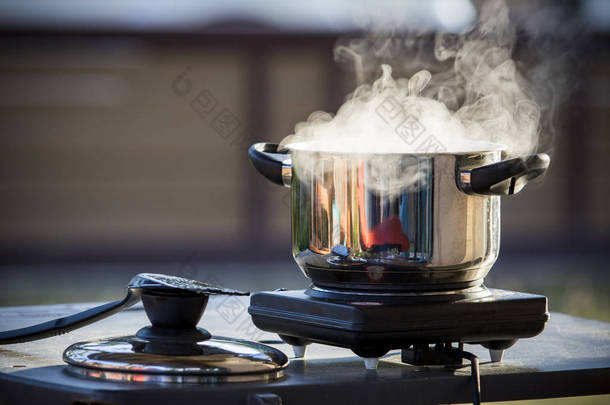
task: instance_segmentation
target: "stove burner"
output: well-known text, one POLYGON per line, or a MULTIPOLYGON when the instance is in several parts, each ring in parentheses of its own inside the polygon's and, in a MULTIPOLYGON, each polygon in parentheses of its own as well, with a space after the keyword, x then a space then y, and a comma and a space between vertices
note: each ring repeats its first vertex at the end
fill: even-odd
POLYGON ((536 295, 486 288, 482 285, 461 290, 407 293, 390 292, 386 293, 328 289, 314 286, 304 291, 281 291, 257 293, 252 296, 249 311, 256 326, 263 330, 278 333, 281 339, 293 346, 295 357, 304 357, 307 345, 313 342, 348 348, 363 359, 366 369, 377 369, 378 359, 392 349, 401 349, 401 361, 415 365, 462 365, 463 360, 470 361, 473 389, 473 404, 480 404, 481 395, 478 357, 463 350, 463 343, 478 343, 490 349, 492 361, 501 361, 503 351, 511 346, 520 338, 531 337, 541 333, 549 317, 546 297, 536 295), (458 348, 453 347, 452 342, 458 342, 458 348))
POLYGON ((500 361, 504 350, 515 343, 517 339, 536 336, 543 330, 548 317, 546 297, 537 295, 495 289, 475 288, 457 292, 408 295, 392 293, 383 296, 377 293, 365 294, 358 292, 327 290, 314 287, 307 290, 264 292, 252 295, 249 311, 256 326, 263 330, 277 333, 287 343, 293 346, 296 357, 303 357, 308 344, 314 342, 348 348, 364 359, 366 368, 377 368, 377 359, 393 349, 402 349, 404 361, 413 364, 440 364, 444 362, 452 363, 441 351, 425 349, 431 344, 440 344, 447 349, 452 343, 478 343, 489 349, 493 361, 500 361))

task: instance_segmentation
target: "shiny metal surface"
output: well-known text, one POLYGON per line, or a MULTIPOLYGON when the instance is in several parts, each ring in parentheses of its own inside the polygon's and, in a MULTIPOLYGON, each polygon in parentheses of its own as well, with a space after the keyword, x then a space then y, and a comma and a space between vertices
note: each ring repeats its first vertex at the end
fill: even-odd
POLYGON ((283 186, 287 187, 291 187, 292 179, 292 160, 290 159, 286 159, 282 164, 282 172, 281 170, 283 186))
POLYGON ((171 375, 147 374, 132 372, 110 371, 91 369, 68 365, 67 372, 73 375, 93 379, 97 379, 115 382, 142 383, 160 383, 183 384, 208 384, 238 382, 262 382, 275 380, 285 376, 282 370, 270 373, 245 374, 241 375, 210 376, 202 375, 171 375))
POLYGON ((135 336, 125 336, 111 339, 77 343, 68 347, 63 354, 63 360, 70 365, 69 371, 82 376, 117 381, 168 382, 186 383, 193 382, 237 382, 270 380, 282 377, 282 370, 288 363, 288 359, 281 351, 265 345, 244 340, 222 337, 216 337, 196 343, 192 346, 193 354, 178 356, 149 353, 148 348, 155 343, 135 336))
POLYGON ((467 195, 458 188, 459 172, 498 161, 502 158, 500 150, 466 154, 402 155, 398 160, 393 156, 391 164, 384 166, 379 164, 380 155, 362 156, 346 154, 329 154, 295 149, 292 153, 292 231, 293 255, 301 270, 318 286, 337 288, 415 290, 456 289, 480 284, 498 256, 500 233, 500 201, 498 196, 467 195), (418 176, 411 182, 387 180, 396 178, 396 173, 418 176), (299 162, 306 162, 307 167, 300 167, 299 162))

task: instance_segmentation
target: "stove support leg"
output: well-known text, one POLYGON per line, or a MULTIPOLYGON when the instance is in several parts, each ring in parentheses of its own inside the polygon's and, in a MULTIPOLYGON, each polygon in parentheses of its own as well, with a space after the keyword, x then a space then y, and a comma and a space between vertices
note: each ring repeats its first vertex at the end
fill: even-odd
POLYGON ((491 360, 491 362, 497 363, 502 361, 503 353, 504 355, 504 350, 500 349, 489 349, 490 356, 491 360))
POLYGON ((378 365, 379 359, 380 358, 374 357, 364 358, 363 356, 362 360, 363 359, 365 367, 365 369, 370 370, 376 370, 378 365))
POLYGON ((351 350, 364 361, 365 369, 370 370, 376 370, 378 365, 379 359, 387 353, 388 353, 389 349, 385 348, 368 348, 356 347, 351 350))
POLYGON ((491 362, 501 362, 505 350, 509 348, 514 345, 517 341, 517 339, 513 339, 511 340, 500 340, 484 342, 481 342, 481 345, 489 350, 491 362))
POLYGON ((280 338, 286 343, 292 346, 294 354, 294 358, 304 358, 306 353, 307 345, 311 343, 311 342, 305 340, 297 337, 284 335, 279 335, 280 338))
POLYGON ((304 358, 306 353, 307 345, 294 345, 292 347, 294 354, 294 358, 304 358))

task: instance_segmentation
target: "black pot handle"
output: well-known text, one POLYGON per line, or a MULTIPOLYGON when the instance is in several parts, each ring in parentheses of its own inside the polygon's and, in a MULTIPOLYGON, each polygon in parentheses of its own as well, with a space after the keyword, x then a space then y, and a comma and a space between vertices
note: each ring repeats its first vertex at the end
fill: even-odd
POLYGON ((518 193, 527 183, 530 180, 542 175, 548 167, 550 162, 550 157, 544 153, 539 153, 511 159, 476 168, 468 171, 459 171, 458 176, 458 185, 461 190, 469 194, 492 195, 510 195, 518 193))
POLYGON ((275 184, 282 185, 290 187, 291 175, 291 156, 289 152, 277 152, 278 144, 272 143, 255 143, 249 149, 248 154, 251 161, 254 166, 262 175, 275 184))

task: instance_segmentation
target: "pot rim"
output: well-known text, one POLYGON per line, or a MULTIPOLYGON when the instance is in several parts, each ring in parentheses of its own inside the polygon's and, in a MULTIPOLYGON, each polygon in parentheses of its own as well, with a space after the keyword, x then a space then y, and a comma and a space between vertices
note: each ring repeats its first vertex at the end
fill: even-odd
POLYGON ((477 148, 466 150, 444 151, 437 152, 419 151, 400 152, 402 151, 377 152, 343 151, 328 149, 317 149, 306 144, 306 142, 298 142, 284 145, 283 149, 290 152, 309 153, 319 155, 359 156, 428 156, 449 155, 453 156, 458 155, 468 155, 486 153, 501 152, 506 150, 506 146, 497 143, 487 142, 476 142, 472 141, 468 146, 479 144, 481 148, 477 148))

